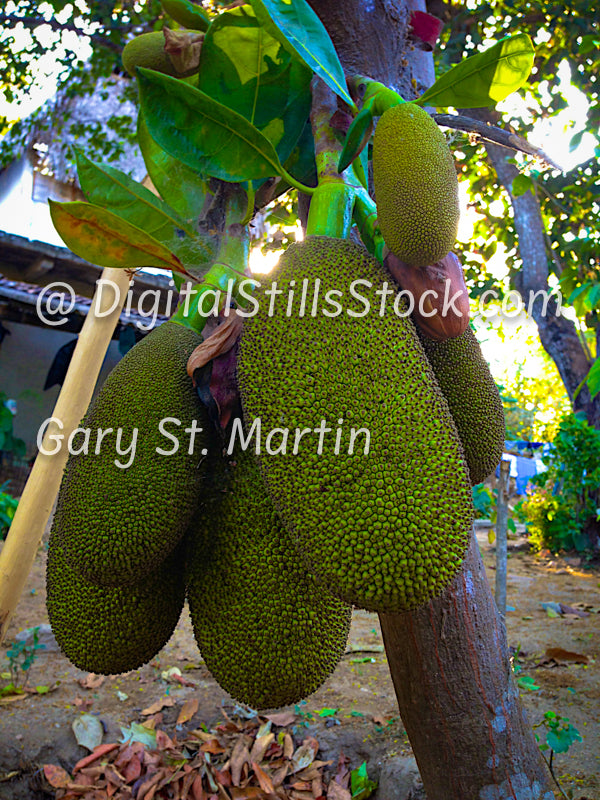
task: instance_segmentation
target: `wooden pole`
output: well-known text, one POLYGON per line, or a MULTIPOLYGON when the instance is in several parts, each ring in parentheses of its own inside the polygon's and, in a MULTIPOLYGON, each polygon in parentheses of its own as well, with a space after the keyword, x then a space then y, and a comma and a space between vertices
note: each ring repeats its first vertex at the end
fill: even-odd
POLYGON ((506 612, 507 568, 507 542, 508 508, 510 473, 510 461, 500 461, 500 473, 497 487, 496 530, 496 562, 495 585, 495 601, 500 614, 504 619, 506 612))
POLYGON ((101 292, 98 288, 78 339, 68 371, 53 413, 53 420, 46 429, 42 444, 21 498, 0 556, 0 644, 3 639, 26 582, 57 494, 68 455, 68 438, 86 412, 105 356, 126 298, 130 280, 129 272, 123 269, 105 268, 98 283, 112 281, 112 287, 106 284, 101 292), (53 454, 44 454, 42 449, 53 454), (118 301, 114 291, 119 293, 118 301))

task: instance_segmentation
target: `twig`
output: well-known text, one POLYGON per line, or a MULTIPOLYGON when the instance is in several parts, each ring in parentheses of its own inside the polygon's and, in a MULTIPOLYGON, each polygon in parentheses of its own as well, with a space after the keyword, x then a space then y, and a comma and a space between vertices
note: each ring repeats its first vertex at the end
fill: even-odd
POLYGON ((486 141, 492 142, 504 147, 522 152, 539 158, 548 165, 563 172, 562 168, 557 164, 542 150, 536 147, 523 138, 506 130, 469 117, 461 115, 433 114, 433 118, 439 125, 476 134, 486 141))

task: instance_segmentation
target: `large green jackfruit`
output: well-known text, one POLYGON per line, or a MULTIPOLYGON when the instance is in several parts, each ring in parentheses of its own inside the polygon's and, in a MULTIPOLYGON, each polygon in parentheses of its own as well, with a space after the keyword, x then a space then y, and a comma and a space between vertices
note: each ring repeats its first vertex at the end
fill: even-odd
POLYGON ((125 46, 122 53, 122 63, 126 70, 132 77, 136 77, 136 67, 148 68, 175 77, 186 77, 199 71, 199 65, 182 72, 178 71, 165 49, 165 35, 159 30, 142 34, 129 41, 125 46))
POLYGON ((271 309, 264 291, 258 292, 259 312, 246 320, 240 344, 238 378, 247 429, 261 425, 260 465, 273 501, 305 560, 330 591, 344 600, 374 611, 391 612, 415 608, 441 592, 459 570, 470 536, 472 517, 471 490, 467 466, 454 422, 403 303, 395 314, 391 299, 380 317, 381 293, 391 278, 363 248, 349 241, 312 236, 287 249, 273 275, 284 298, 271 309), (308 287, 305 316, 298 315, 299 300, 287 317, 289 291, 293 288, 298 299, 304 284, 308 287), (292 453, 296 432, 319 429, 323 419, 332 432, 323 434, 322 453, 318 453, 320 434, 303 433, 296 454, 292 453), (334 292, 343 309, 336 317, 324 316, 328 293, 334 292), (370 302, 370 313, 365 315, 365 304, 350 295, 351 284, 359 278, 364 282, 354 288, 370 302), (370 432, 370 451, 364 455, 367 434, 355 435, 354 453, 349 453, 353 427, 370 432), (285 434, 275 429, 290 431, 287 453, 275 453, 285 434), (321 282, 313 316, 315 281, 321 282), (267 452, 267 435, 273 430, 271 453, 267 452))
POLYGON ((73 664, 81 669, 100 674, 116 674, 135 669, 150 661, 168 641, 178 621, 185 600, 184 562, 182 545, 153 573, 135 585, 126 587, 100 587, 83 580, 71 569, 55 533, 51 533, 49 543, 46 582, 48 615, 53 632, 62 651, 73 664))
POLYGON ((379 120, 373 140, 373 175, 379 225, 386 245, 398 258, 412 266, 429 266, 445 257, 454 246, 459 218, 458 183, 452 155, 441 131, 428 113, 413 103, 404 103, 386 110, 379 120))
POLYGON ((351 608, 327 593, 308 573, 287 532, 279 520, 261 477, 255 456, 238 448, 234 456, 220 458, 209 485, 202 494, 206 499, 189 531, 193 536, 189 566, 188 602, 195 635, 201 654, 213 676, 223 688, 238 700, 258 709, 277 707, 297 702, 318 689, 335 667, 344 652, 350 625, 351 608))
POLYGON ((444 341, 435 341, 420 333, 421 342, 442 391, 447 401, 464 449, 473 485, 483 482, 495 469, 500 462, 504 448, 505 432, 505 422, 503 404, 496 384, 483 357, 480 346, 471 328, 467 328, 460 336, 444 341))
POLYGON ((196 504, 204 472, 203 460, 209 447, 209 423, 205 407, 200 403, 186 371, 187 359, 203 338, 177 323, 165 322, 133 347, 111 372, 79 426, 92 431, 89 452, 69 456, 61 486, 53 528, 69 563, 79 576, 99 585, 116 586, 135 583, 157 568, 182 538, 196 504), (134 453, 119 456, 116 452, 117 429, 122 429, 121 450, 127 449, 138 430, 134 453), (190 437, 185 432, 195 419, 203 430, 195 436, 193 455, 188 452, 190 437), (158 429, 165 418, 177 420, 164 423, 164 430, 179 441, 177 453, 162 456, 155 450, 172 451, 176 444, 158 429), (100 452, 95 454, 98 428, 113 430, 101 443, 100 452), (117 466, 116 461, 130 465, 124 468, 117 466))

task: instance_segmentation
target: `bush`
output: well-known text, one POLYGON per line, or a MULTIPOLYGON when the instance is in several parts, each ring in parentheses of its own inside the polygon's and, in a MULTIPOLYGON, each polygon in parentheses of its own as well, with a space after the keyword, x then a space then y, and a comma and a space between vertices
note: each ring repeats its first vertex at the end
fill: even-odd
POLYGON ((522 505, 522 513, 527 523, 531 542, 538 550, 545 546, 553 552, 576 549, 579 553, 588 550, 597 550, 600 527, 600 432, 588 424, 586 420, 575 414, 571 414, 562 419, 551 452, 543 461, 549 469, 533 478, 534 489, 529 491, 528 497, 522 505))
POLYGON ((17 508, 18 501, 9 494, 6 490, 8 487, 9 481, 7 481, 0 486, 0 541, 5 538, 17 508))

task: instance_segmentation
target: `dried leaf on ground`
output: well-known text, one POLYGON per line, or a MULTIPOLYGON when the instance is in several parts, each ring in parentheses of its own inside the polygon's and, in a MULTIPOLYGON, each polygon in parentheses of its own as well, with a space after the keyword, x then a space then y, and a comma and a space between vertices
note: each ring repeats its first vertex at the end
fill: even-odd
POLYGON ((191 720, 198 710, 199 702, 197 698, 190 698, 183 705, 178 716, 176 724, 181 725, 191 720))
POLYGON ((141 716, 147 716, 152 715, 157 713, 166 707, 171 707, 175 705, 175 702, 173 698, 167 696, 163 696, 158 700, 154 703, 145 709, 141 711, 141 716))

